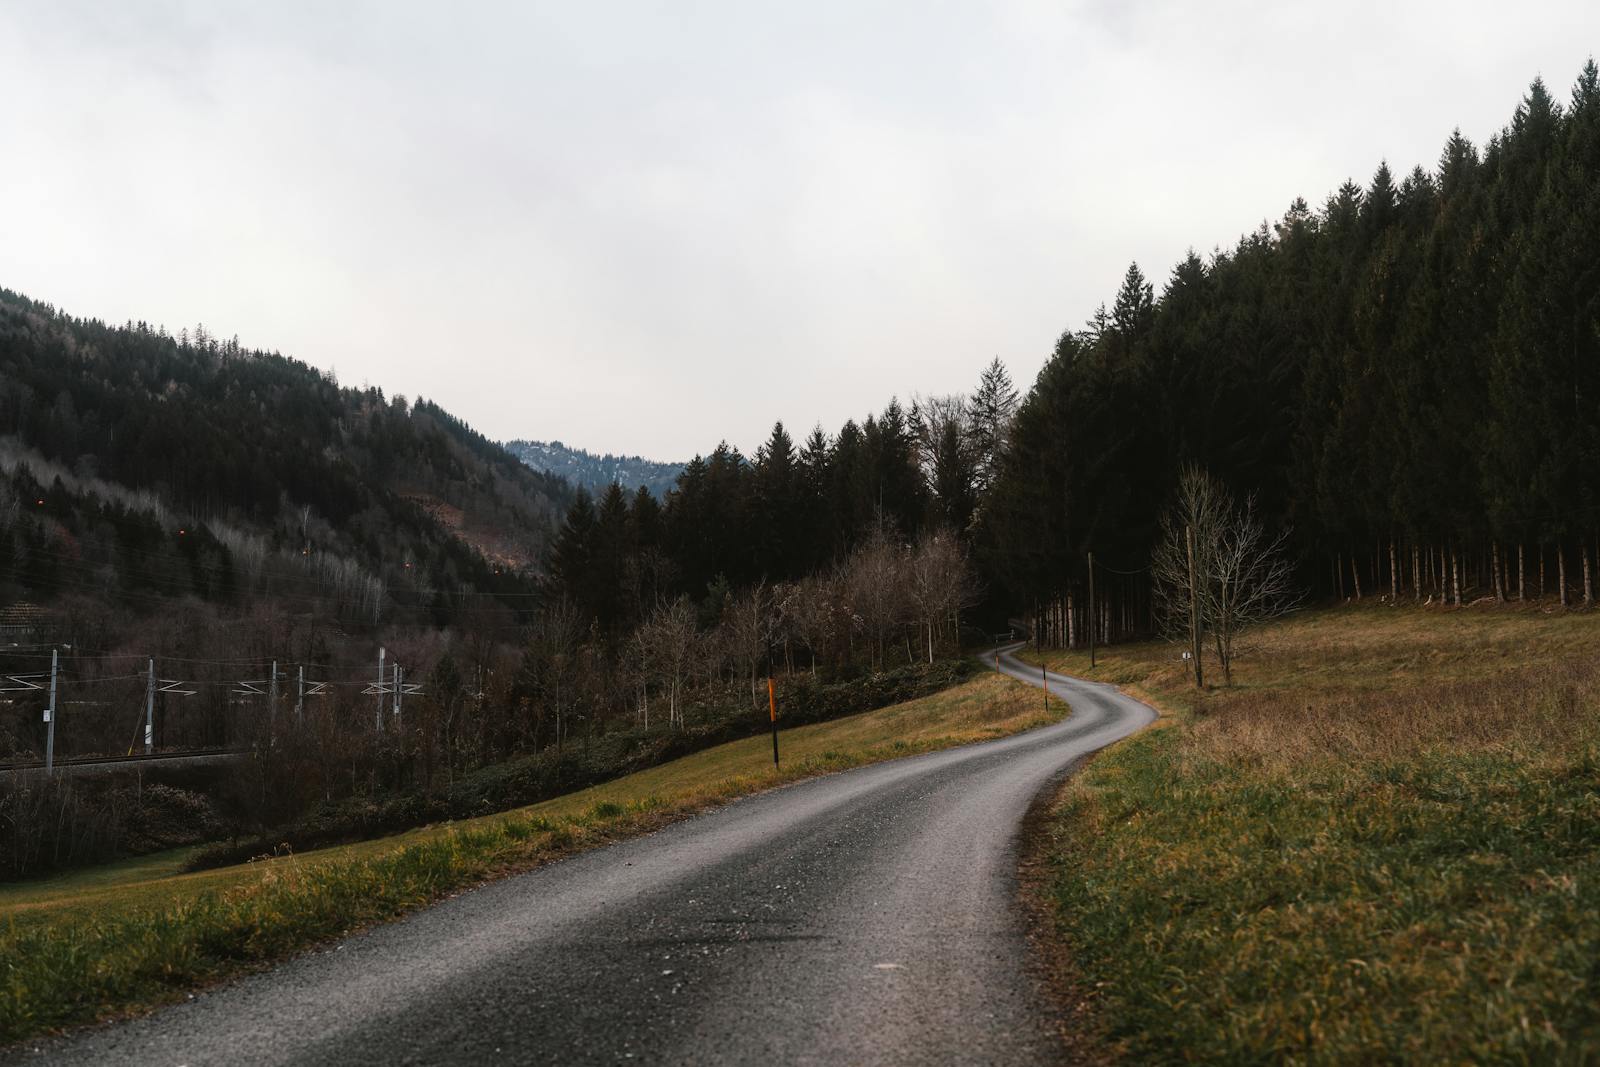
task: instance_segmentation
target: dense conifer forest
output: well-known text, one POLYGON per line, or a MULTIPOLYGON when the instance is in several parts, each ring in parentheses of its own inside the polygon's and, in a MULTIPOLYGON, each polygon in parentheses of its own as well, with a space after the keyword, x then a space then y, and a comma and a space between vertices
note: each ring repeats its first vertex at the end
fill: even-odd
MULTIPOLYGON (((1130 267, 1110 308, 1101 307, 1085 328, 1064 333, 1024 404, 978 532, 983 558, 1010 599, 1058 620, 1068 596, 1081 610, 1089 551, 1118 571, 1142 569, 1180 469, 1197 463, 1241 495, 1253 494, 1270 524, 1291 530, 1302 579, 1309 592, 1336 597, 1386 596, 1458 604, 1474 596, 1592 601, 1596 535, 1600 530, 1600 76, 1591 60, 1563 103, 1536 80, 1504 129, 1479 148, 1457 131, 1446 140, 1436 165, 1397 175, 1382 163, 1365 186, 1346 181, 1315 210, 1297 198, 1280 219, 1205 258, 1192 253, 1176 266, 1158 297, 1137 266, 1130 267)), ((1109 586, 1129 606, 1101 625, 1123 631, 1146 624, 1141 584, 1111 572, 1109 586)))
POLYGON ((781 425, 750 460, 725 445, 691 463, 663 504, 615 492, 576 500, 555 552, 555 582, 605 633, 640 622, 663 594, 705 598, 708 590, 795 579, 836 565, 871 536, 909 545, 941 529, 966 545, 983 580, 987 621, 998 626, 1011 611, 1035 618, 1046 642, 1076 642, 1088 632, 1088 556, 1096 555, 1096 633, 1106 641, 1156 626, 1147 565, 1182 469, 1199 466, 1255 507, 1270 529, 1286 530, 1304 591, 1322 597, 1384 596, 1458 605, 1474 596, 1592 601, 1600 488, 1600 77, 1590 61, 1563 102, 1536 79, 1506 125, 1480 148, 1458 130, 1447 137, 1436 165, 1398 175, 1384 162, 1365 186, 1348 180, 1314 209, 1303 198, 1230 248, 1185 256, 1160 290, 1133 264, 1115 296, 1081 328, 1066 330, 1011 421, 1003 368, 994 365, 972 397, 922 399, 796 444, 781 425))

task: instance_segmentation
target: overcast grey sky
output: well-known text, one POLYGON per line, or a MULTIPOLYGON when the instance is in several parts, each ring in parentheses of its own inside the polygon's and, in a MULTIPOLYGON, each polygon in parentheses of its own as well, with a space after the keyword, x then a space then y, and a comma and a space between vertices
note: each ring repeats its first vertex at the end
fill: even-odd
POLYGON ((1135 259, 1159 285, 1186 249, 1227 245, 1301 194, 1315 204, 1348 175, 1365 182, 1383 157, 1398 169, 1433 162, 1454 125, 1480 144, 1503 124, 1536 73, 1562 98, 1600 38, 1599 3, 970 3, 169 3, 0 0, 0 284, 90 317, 206 327, 400 393, 433 398, 493 437, 557 438, 586 448, 682 459, 725 438, 749 451, 779 417, 797 434, 881 408, 891 395, 967 390, 994 354, 1027 386, 1063 328, 1079 326, 1135 259))

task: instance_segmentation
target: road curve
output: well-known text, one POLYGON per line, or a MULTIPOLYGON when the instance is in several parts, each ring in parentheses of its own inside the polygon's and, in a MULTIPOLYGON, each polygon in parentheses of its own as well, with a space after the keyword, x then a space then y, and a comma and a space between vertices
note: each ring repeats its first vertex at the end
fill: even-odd
MULTIPOLYGON (((758 794, 640 838, 598 849, 498 882, 140 1019, 11 1048, 0 1062, 201 1064, 602 1063, 1054 1063, 1061 1055, 1044 990, 1030 972, 1016 889, 1018 829, 1029 803, 1076 759, 1148 725, 1155 713, 1111 687, 1051 674, 1048 689, 1075 709, 1067 721, 1006 739, 861 768, 758 794)), ((1003 672, 1038 685, 1041 673, 1002 651, 1003 672)))

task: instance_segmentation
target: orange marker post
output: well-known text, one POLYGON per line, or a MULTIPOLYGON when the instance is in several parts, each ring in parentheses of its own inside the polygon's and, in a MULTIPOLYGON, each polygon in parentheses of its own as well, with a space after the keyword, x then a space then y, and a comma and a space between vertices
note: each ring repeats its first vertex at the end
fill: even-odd
POLYGON ((776 718, 775 695, 775 688, 773 678, 769 675, 768 683, 769 697, 769 710, 771 722, 774 764, 776 769, 779 765, 779 754, 778 731, 776 718))

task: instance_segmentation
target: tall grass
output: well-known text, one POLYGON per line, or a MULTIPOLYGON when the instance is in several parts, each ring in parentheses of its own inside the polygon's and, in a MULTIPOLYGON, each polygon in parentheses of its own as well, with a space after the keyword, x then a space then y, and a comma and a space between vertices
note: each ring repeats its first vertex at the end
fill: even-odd
POLYGON ((1106 754, 1066 792, 1053 828, 1054 886, 1061 924, 1114 1048, 1138 1062, 1600 1062, 1600 739, 1600 619, 1509 610, 1444 616, 1408 610, 1322 612, 1262 633, 1236 689, 1194 696, 1161 646, 1114 651, 1111 668, 1180 713, 1173 722, 1106 754))
POLYGON ((665 813, 649 798, 625 809, 613 803, 559 823, 526 815, 444 834, 377 857, 335 862, 300 861, 274 865, 264 877, 232 889, 206 893, 161 909, 132 911, 58 923, 11 924, 0 936, 0 958, 6 960, 0 985, 0 1041, 10 1041, 117 1010, 131 1003, 156 1001, 239 969, 401 914, 457 888, 601 838, 658 822, 665 813))

